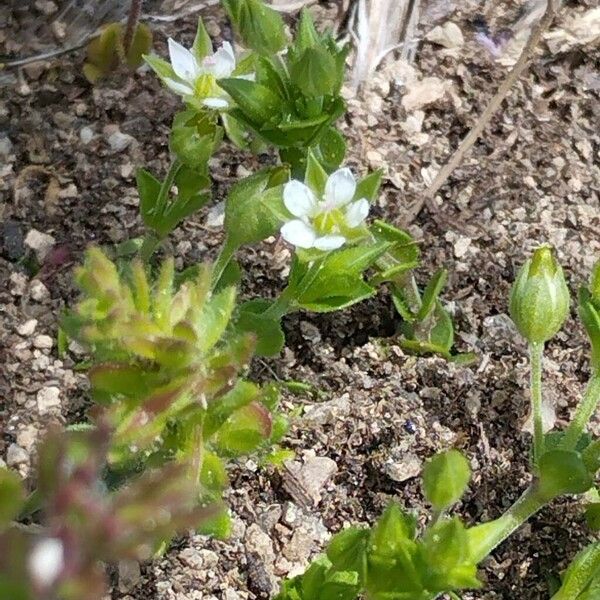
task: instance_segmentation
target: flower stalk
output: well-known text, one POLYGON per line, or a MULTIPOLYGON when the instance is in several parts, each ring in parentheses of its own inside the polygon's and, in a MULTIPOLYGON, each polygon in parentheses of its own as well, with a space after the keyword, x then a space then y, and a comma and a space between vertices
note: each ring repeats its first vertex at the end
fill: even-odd
POLYGON ((537 465, 540 458, 544 451, 544 438, 542 408, 542 364, 544 345, 543 343, 531 343, 529 347, 531 367, 531 373, 530 380, 534 443, 533 448, 533 459, 534 465, 537 465))

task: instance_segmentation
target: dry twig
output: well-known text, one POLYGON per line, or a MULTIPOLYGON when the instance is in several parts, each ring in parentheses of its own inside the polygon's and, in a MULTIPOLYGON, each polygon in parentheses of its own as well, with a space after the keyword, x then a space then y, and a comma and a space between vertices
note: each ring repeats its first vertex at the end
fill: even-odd
POLYGON ((440 169, 431 183, 419 200, 410 209, 404 221, 404 226, 412 223, 425 205, 430 203, 452 173, 461 163, 465 155, 478 139, 487 125, 502 103, 508 93, 528 64, 532 54, 541 39, 544 32, 550 25, 558 10, 559 0, 548 0, 545 13, 533 30, 519 58, 498 89, 475 124, 462 141, 447 163, 440 169))

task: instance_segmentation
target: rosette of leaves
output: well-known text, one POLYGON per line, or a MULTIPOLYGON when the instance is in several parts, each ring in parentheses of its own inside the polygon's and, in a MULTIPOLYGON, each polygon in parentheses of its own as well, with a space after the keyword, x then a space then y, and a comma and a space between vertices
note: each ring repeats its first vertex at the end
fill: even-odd
POLYGON ((200 525, 215 513, 216 507, 198 505, 196 486, 185 464, 173 463, 148 471, 117 490, 109 490, 103 482, 111 433, 106 421, 100 420, 97 428, 67 432, 56 430, 50 432, 39 450, 38 491, 40 510, 28 515, 34 522, 23 526, 12 521, 23 511, 28 512, 23 486, 17 475, 3 468, 0 472, 0 597, 17 600, 35 598, 59 598, 63 600, 92 600, 104 598, 107 590, 104 564, 114 564, 122 560, 147 560, 165 546, 174 534, 200 525))
MULTIPOLYGON (((313 147, 322 162, 332 169, 341 163, 345 154, 345 141, 332 125, 345 112, 345 104, 340 94, 345 72, 345 61, 348 50, 344 45, 340 47, 330 33, 321 34, 317 32, 309 12, 303 10, 295 40, 288 46, 286 54, 268 53, 254 55, 255 80, 235 78, 223 79, 218 83, 234 100, 236 105, 229 113, 233 118, 254 132, 263 140, 279 148, 282 159, 293 165, 295 175, 304 173, 307 149, 313 147)), ((255 30, 262 17, 258 11, 250 26, 248 20, 236 18, 237 13, 230 12, 242 39, 249 47, 255 47, 253 40, 255 30)))
MULTIPOLYGON (((94 399, 106 408, 116 431, 109 453, 110 471, 108 479, 110 485, 116 485, 144 467, 172 460, 194 464, 203 501, 217 497, 227 481, 223 459, 250 452, 276 442, 285 433, 285 421, 274 413, 279 398, 273 386, 260 387, 239 377, 253 354, 254 340, 253 335, 232 331, 229 327, 236 300, 235 287, 228 286, 211 293, 211 269, 207 266, 199 267, 191 278, 175 286, 173 259, 164 260, 155 279, 150 278, 141 262, 135 261, 122 271, 96 247, 87 251, 84 265, 76 272, 76 280, 84 296, 64 321, 66 332, 92 349, 93 363, 88 373, 94 399)), ((226 519, 217 526, 217 533, 226 534, 226 519)))

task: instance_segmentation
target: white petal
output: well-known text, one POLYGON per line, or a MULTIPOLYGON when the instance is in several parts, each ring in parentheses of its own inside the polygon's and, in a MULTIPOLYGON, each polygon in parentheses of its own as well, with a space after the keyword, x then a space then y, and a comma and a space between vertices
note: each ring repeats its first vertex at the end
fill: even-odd
POLYGON ((291 214, 297 217, 308 217, 313 216, 317 208, 317 200, 314 194, 310 188, 298 180, 292 180, 285 184, 283 194, 284 204, 291 214))
POLYGON ((193 95, 193 88, 189 84, 176 81, 170 78, 165 78, 164 81, 168 88, 178 94, 185 95, 193 95))
POLYGON ((217 79, 229 77, 235 68, 236 63, 234 54, 230 42, 224 42, 222 46, 211 56, 205 58, 202 65, 206 70, 214 75, 217 79))
POLYGON ((318 249, 325 251, 334 250, 341 247, 345 243, 346 239, 344 236, 332 234, 320 237, 315 240, 313 246, 318 249))
POLYGON ((281 236, 289 243, 300 248, 309 248, 313 247, 315 241, 316 235, 313 229, 301 220, 297 219, 288 222, 283 225, 281 229, 281 236))
POLYGON ((46 588, 52 586, 61 573, 64 567, 64 550, 62 541, 57 538, 46 538, 39 541, 34 545, 28 558, 28 565, 30 573, 35 582, 41 587, 46 588))
POLYGON ((328 206, 333 207, 339 207, 348 203, 353 199, 356 189, 356 182, 354 177, 349 168, 343 168, 336 171, 330 175, 326 183, 325 190, 325 200, 328 206))
POLYGON ((206 106, 211 108, 218 109, 228 108, 229 104, 227 101, 222 98, 210 97, 202 100, 202 103, 206 106))
POLYGON ((168 42, 170 61, 174 71, 180 78, 188 81, 192 81, 196 78, 200 71, 198 64, 192 53, 177 42, 170 38, 169 37, 168 42))
POLYGON ((346 223, 350 228, 354 228, 360 225, 366 218, 369 212, 369 202, 364 198, 351 203, 347 208, 345 216, 346 223))

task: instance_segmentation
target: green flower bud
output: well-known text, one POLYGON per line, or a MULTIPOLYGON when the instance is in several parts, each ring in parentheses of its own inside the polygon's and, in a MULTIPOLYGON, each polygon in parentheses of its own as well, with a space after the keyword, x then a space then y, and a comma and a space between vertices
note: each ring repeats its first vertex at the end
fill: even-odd
POLYGON ((600 261, 598 261, 593 269, 589 288, 582 287, 579 291, 579 312, 580 318, 589 337, 591 342, 592 348, 591 364, 594 371, 600 370, 600 261))
POLYGON ((543 246, 535 250, 534 254, 521 268, 513 285, 510 300, 510 311, 511 317, 519 330, 529 343, 543 343, 553 337, 561 328, 569 313, 570 296, 562 268, 557 262, 553 254, 552 248, 548 246, 543 246))

